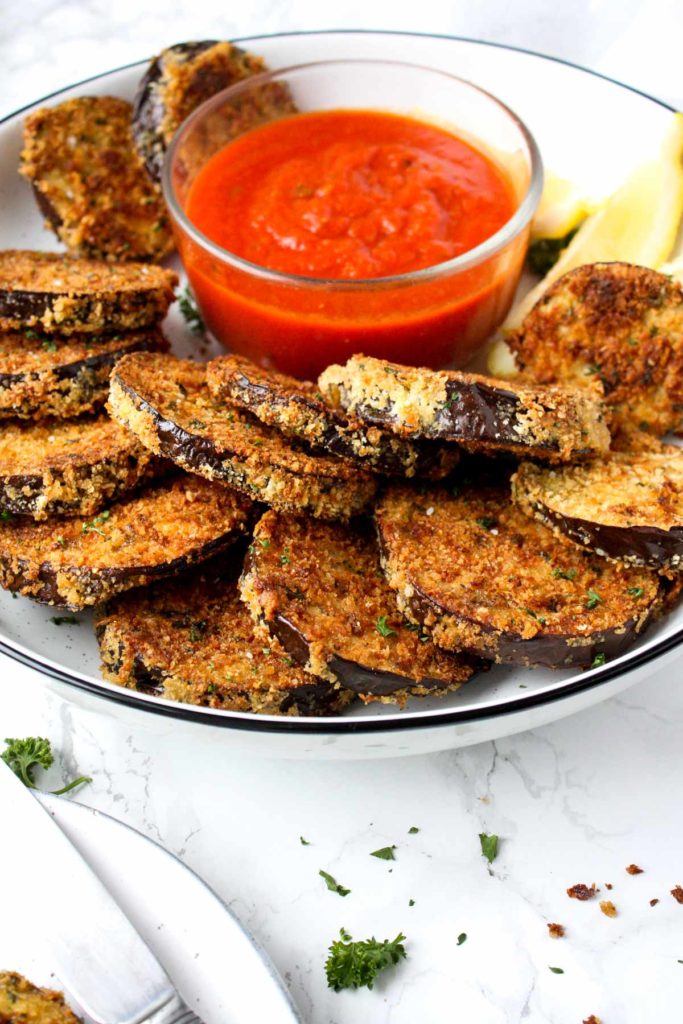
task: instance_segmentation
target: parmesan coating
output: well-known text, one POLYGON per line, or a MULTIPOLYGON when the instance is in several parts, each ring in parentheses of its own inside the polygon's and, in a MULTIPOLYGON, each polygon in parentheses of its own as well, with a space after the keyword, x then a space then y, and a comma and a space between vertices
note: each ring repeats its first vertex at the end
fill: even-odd
POLYGON ((133 135, 139 152, 153 178, 160 179, 165 152, 174 135, 184 120, 205 100, 240 80, 268 70, 262 58, 251 54, 228 42, 211 40, 176 44, 167 48, 154 58, 140 84, 134 104, 133 119, 133 135))
POLYGON ((20 171, 32 184, 40 208, 47 218, 47 224, 74 255, 114 260, 163 260, 173 249, 173 237, 160 186, 150 179, 135 149, 131 127, 132 105, 122 99, 100 96, 69 99, 53 107, 44 107, 28 115, 25 122, 20 171))
POLYGON ((251 503, 235 491, 192 476, 183 476, 149 488, 140 494, 121 501, 89 520, 79 517, 32 524, 0 521, 0 585, 41 602, 77 610, 100 602, 115 594, 161 577, 176 575, 188 567, 228 548, 248 528, 251 503))
POLYGON ((110 370, 118 359, 128 352, 143 350, 164 350, 168 345, 158 328, 111 335, 41 335, 31 330, 0 333, 0 419, 8 417, 43 419, 50 417, 69 418, 93 411, 105 404, 108 395, 110 370))
POLYGON ((241 583, 241 593, 255 620, 310 674, 354 688, 364 701, 378 700, 403 704, 409 695, 439 695, 456 689, 473 674, 473 665, 466 659, 440 652, 397 612, 395 598, 382 577, 376 544, 367 530, 285 516, 272 511, 265 514, 257 524, 241 583))
POLYGON ((599 398, 577 389, 502 381, 473 374, 408 367, 356 354, 343 366, 331 365, 321 375, 318 383, 327 400, 370 424, 383 426, 404 437, 434 439, 456 442, 471 451, 527 453, 552 461, 571 461, 605 451, 609 448, 610 439, 599 398))
POLYGON ((154 325, 164 317, 174 297, 174 288, 179 280, 173 271, 143 264, 110 264, 99 260, 79 259, 59 254, 24 250, 6 250, 0 252, 0 329, 14 331, 34 328, 39 331, 58 334, 120 332, 154 325))
POLYGON ((317 517, 346 519, 365 510, 377 489, 375 478, 347 461, 327 455, 314 455, 300 445, 288 443, 279 432, 264 426, 248 414, 214 399, 206 384, 206 369, 198 364, 152 353, 137 353, 123 358, 112 373, 109 407, 113 416, 130 430, 152 451, 170 458, 188 471, 234 486, 254 498, 286 511, 305 512, 317 517))
POLYGON ((634 453, 614 452, 604 459, 585 466, 551 467, 546 468, 523 462, 512 479, 512 498, 526 514, 536 517, 561 533, 607 557, 617 553, 624 560, 633 564, 680 566, 683 549, 683 449, 670 445, 660 445, 659 450, 634 453), (652 561, 642 552, 642 542, 648 540, 669 547, 668 556, 652 561))
POLYGON ((242 356, 231 355, 212 360, 207 366, 207 381, 210 389, 216 397, 248 410, 262 422, 279 430, 287 437, 302 439, 316 449, 358 461, 361 466, 379 473, 411 477, 442 478, 452 471, 460 458, 457 450, 429 442, 414 442, 345 415, 325 402, 316 385, 311 382, 298 380, 276 371, 264 369, 242 356))
POLYGON ((80 1020, 76 1017, 66 1004, 62 993, 52 990, 35 986, 17 972, 0 972, 0 1024, 80 1024, 80 1020))
POLYGON ((160 472, 163 464, 137 441, 129 432, 104 415, 69 421, 42 421, 38 423, 9 422, 0 429, 0 508, 6 514, 29 515, 38 521, 58 514, 91 515, 141 482, 160 472))
POLYGON ((386 491, 376 510, 383 564, 389 585, 396 591, 400 607, 413 621, 423 623, 439 646, 470 651, 497 661, 554 667, 572 664, 592 665, 597 656, 599 665, 628 645, 662 606, 662 592, 658 575, 646 570, 613 565, 555 536, 549 529, 524 515, 510 500, 505 487, 463 486, 457 496, 437 487, 417 493, 399 485, 386 491))
POLYGON ((96 617, 96 629, 102 655, 104 677, 114 683, 181 702, 226 710, 272 714, 326 714, 340 711, 354 695, 312 677, 293 665, 292 659, 271 647, 255 634, 252 620, 237 591, 234 569, 215 560, 175 581, 128 593, 109 602, 96 617))
POLYGON ((542 384, 570 384, 590 392, 603 389, 611 429, 619 444, 632 446, 640 431, 658 436, 683 428, 683 288, 669 277, 646 268, 623 263, 602 263, 578 267, 555 282, 535 305, 518 330, 506 338, 524 375, 542 384))

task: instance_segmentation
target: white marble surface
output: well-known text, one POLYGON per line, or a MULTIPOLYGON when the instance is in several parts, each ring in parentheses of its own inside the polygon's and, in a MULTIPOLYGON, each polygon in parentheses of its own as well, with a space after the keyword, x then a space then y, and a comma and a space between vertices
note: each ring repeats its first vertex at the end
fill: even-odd
MULTIPOLYGON (((669 671, 594 709, 534 732, 457 752, 387 761, 324 764, 246 760, 196 743, 179 748, 170 732, 164 738, 127 735, 112 718, 77 711, 31 683, 29 671, 3 658, 0 662, 0 735, 44 734, 51 738, 69 770, 89 771, 95 780, 78 798, 135 826, 180 856, 216 889, 268 950, 287 981, 307 1024, 439 1024, 463 1019, 474 1024, 578 1024, 593 1012, 606 1024, 640 1024, 681 1019, 683 910, 669 893, 683 878, 683 828, 681 821, 683 701, 678 672, 669 671), (355 937, 407 935, 408 960, 370 991, 335 994, 326 988, 323 969, 326 947, 343 924, 355 937), (616 920, 603 916, 597 903, 568 900, 566 887, 578 881, 596 882, 619 909, 616 920), (490 871, 479 850, 478 832, 500 833, 501 851, 490 871), (353 891, 345 900, 326 890, 317 872, 323 867, 353 891), (394 864, 369 857, 371 850, 396 843, 394 864), (548 920, 566 925, 566 938, 554 940, 547 936, 548 920), (623 869, 634 860, 645 873, 632 878, 623 869)), ((388 4, 281 2, 263 0, 230 11, 226 5, 165 3, 61 3, 27 0, 20 5, 5 0, 0 52, 0 115, 70 81, 144 56, 179 38, 325 27, 386 27, 477 36, 550 52, 597 68, 683 106, 683 90, 678 68, 682 21, 679 4, 581 1, 560 11, 546 3, 490 2, 478 12, 470 4, 424 1, 402 12, 388 4)))

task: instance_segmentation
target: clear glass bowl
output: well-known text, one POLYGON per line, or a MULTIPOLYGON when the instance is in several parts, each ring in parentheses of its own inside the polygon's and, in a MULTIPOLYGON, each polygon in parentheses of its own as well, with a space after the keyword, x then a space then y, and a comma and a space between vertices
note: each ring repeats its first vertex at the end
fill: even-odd
POLYGON ((387 61, 335 60, 292 67, 244 80, 203 103, 182 125, 169 148, 163 172, 163 186, 180 255, 203 317, 211 332, 229 349, 296 376, 312 379, 326 366, 360 352, 409 364, 436 367, 465 365, 502 322, 514 297, 528 244, 530 223, 541 196, 543 173, 538 146, 522 121, 498 99, 472 84, 447 73, 415 65, 387 61), (518 205, 510 219, 485 242, 447 262, 396 276, 346 280, 303 277, 268 269, 241 258, 211 241, 187 218, 187 197, 197 174, 217 151, 246 131, 301 111, 372 109, 419 118, 465 138, 503 168, 512 185, 518 205))

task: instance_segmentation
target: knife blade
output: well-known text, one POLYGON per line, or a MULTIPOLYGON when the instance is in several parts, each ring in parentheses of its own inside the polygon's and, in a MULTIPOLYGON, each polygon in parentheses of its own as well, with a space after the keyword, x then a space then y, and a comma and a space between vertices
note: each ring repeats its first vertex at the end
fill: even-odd
POLYGON ((14 892, 23 894, 24 906, 28 906, 27 923, 44 948, 53 972, 82 1010, 96 1024, 187 1024, 198 1019, 184 1004, 158 961, 105 887, 30 790, 0 761, 0 820, 5 821, 0 846, 0 875, 5 889, 10 881, 14 892))

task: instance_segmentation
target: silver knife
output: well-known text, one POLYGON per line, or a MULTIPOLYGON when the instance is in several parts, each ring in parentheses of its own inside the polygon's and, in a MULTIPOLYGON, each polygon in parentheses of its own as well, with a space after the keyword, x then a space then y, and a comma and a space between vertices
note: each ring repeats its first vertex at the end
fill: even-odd
POLYGON ((29 789, 0 760, 0 819, 3 823, 0 845, 0 877, 3 887, 13 886, 28 907, 27 924, 34 935, 37 929, 49 956, 50 967, 73 1001, 92 1024, 203 1024, 181 999, 160 964, 105 887, 29 789))

